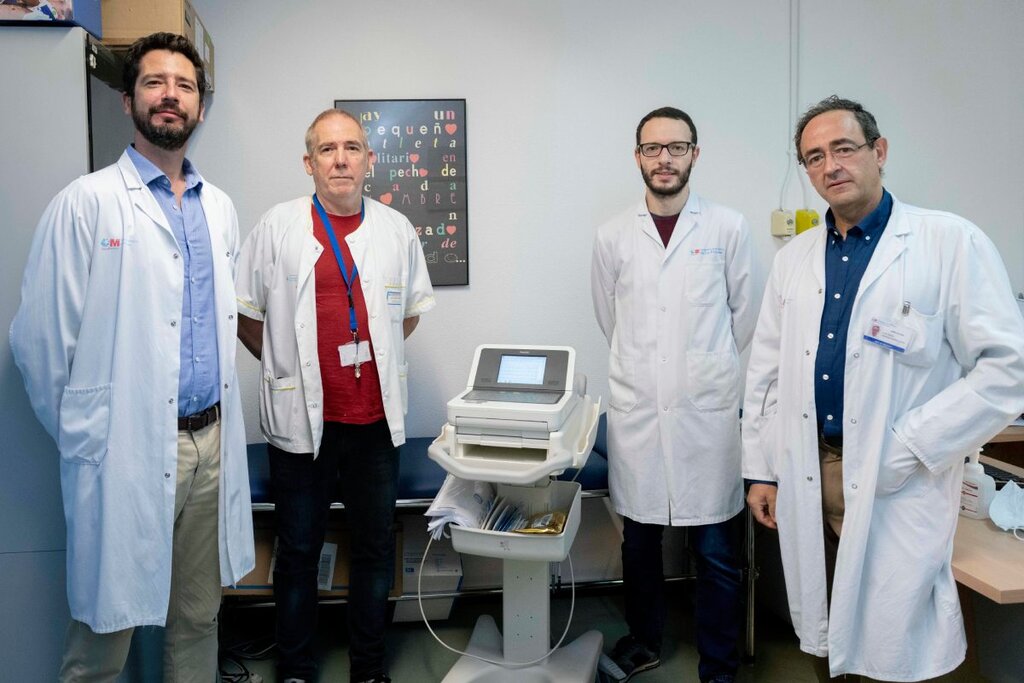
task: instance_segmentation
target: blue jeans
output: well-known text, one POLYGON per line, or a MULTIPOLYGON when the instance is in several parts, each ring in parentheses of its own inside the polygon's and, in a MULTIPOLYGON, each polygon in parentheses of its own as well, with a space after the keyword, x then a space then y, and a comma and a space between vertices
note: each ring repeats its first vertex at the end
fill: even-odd
POLYGON ((312 649, 317 625, 317 571, 331 503, 339 499, 344 503, 348 522, 350 578, 348 608, 350 679, 364 680, 385 672, 385 637, 387 622, 387 600, 394 577, 395 528, 394 515, 399 469, 399 450, 393 446, 387 422, 383 420, 369 425, 354 425, 326 422, 321 447, 315 461, 310 453, 289 453, 270 445, 270 470, 278 545, 274 575, 274 594, 276 605, 276 636, 279 650, 278 677, 314 680, 317 668, 312 649))
MULTIPOLYGON (((737 648, 741 625, 741 584, 742 572, 739 561, 738 524, 735 518, 715 524, 688 527, 689 545, 696 559, 697 583, 695 602, 695 619, 699 659, 698 672, 701 682, 719 675, 735 675, 739 664, 737 648)), ((665 606, 662 545, 663 525, 640 523, 624 517, 624 538, 622 550, 626 621, 632 635, 653 651, 660 652, 665 622, 665 606)))

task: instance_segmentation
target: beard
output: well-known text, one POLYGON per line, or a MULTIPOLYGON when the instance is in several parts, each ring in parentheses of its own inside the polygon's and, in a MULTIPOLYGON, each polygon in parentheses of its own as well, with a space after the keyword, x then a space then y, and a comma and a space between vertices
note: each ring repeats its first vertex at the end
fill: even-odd
POLYGON ((198 123, 198 119, 192 119, 187 114, 176 107, 172 108, 166 105, 151 108, 148 112, 142 112, 132 103, 132 117, 135 127, 146 140, 157 147, 170 151, 178 150, 187 142, 198 123), (152 118, 158 111, 172 109, 176 114, 182 117, 181 125, 164 124, 162 125, 152 124, 152 118))
POLYGON ((646 185, 652 193, 661 197, 672 197, 678 195, 687 186, 692 166, 692 165, 684 171, 676 175, 676 182, 666 186, 659 186, 654 184, 652 174, 641 168, 641 174, 646 185))

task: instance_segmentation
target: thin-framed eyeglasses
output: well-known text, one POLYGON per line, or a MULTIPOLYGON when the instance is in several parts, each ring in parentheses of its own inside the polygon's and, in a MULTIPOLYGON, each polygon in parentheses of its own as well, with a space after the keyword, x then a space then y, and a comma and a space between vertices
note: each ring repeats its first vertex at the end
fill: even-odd
MULTIPOLYGON (((852 143, 842 143, 832 148, 830 152, 834 159, 843 160, 851 158, 861 149, 869 146, 873 147, 874 141, 869 141, 859 145, 855 145, 852 143)), ((808 155, 799 162, 809 169, 816 169, 822 166, 826 158, 826 153, 822 151, 817 151, 808 155)))
POLYGON ((641 143, 637 148, 644 157, 658 157, 661 153, 662 149, 668 149, 670 156, 685 156, 695 144, 688 141, 679 141, 665 144, 657 143, 641 143))

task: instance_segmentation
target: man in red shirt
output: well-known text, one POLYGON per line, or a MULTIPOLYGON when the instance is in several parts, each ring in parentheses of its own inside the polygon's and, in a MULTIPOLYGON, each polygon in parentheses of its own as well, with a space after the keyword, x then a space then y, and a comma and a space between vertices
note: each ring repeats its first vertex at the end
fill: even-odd
POLYGON ((398 476, 398 447, 405 441, 404 420, 408 366, 404 358, 404 340, 417 326, 419 315, 435 305, 420 242, 407 218, 362 194, 362 185, 374 159, 359 121, 345 111, 329 109, 318 116, 307 131, 304 164, 315 185, 315 194, 277 205, 263 216, 242 247, 238 273, 239 339, 261 362, 260 426, 268 442, 278 541, 274 578, 280 681, 312 681, 317 671, 312 649, 316 629, 317 573, 330 504, 340 496, 347 513, 350 540, 349 635, 351 682, 389 681, 385 664, 386 610, 394 569, 394 514, 398 476))

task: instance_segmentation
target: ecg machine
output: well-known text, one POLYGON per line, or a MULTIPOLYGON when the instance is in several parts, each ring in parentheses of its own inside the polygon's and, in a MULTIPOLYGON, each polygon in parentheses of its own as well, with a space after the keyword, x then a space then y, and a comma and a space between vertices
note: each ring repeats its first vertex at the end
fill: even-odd
POLYGON ((517 501, 531 514, 562 510, 566 516, 563 531, 549 535, 534 535, 450 525, 453 546, 457 552, 500 559, 503 563, 503 617, 501 630, 490 615, 480 616, 466 651, 444 678, 444 683, 591 683, 595 678, 602 642, 601 632, 588 631, 569 644, 551 647, 549 590, 551 562, 565 562, 580 524, 580 483, 551 479, 566 469, 584 467, 595 441, 601 401, 585 394, 586 378, 575 375, 575 352, 571 347, 496 345, 482 345, 476 349, 467 387, 447 404, 447 423, 428 449, 428 456, 457 478, 495 483, 498 496, 517 501))
POLYGON ((517 484, 530 484, 547 475, 583 466, 593 444, 587 439, 599 416, 599 405, 585 397, 585 378, 575 376, 575 351, 569 347, 546 346, 482 345, 476 350, 466 389, 448 402, 447 409, 448 422, 441 436, 447 441, 449 462, 440 464, 457 476, 468 479, 478 478, 482 468, 489 471, 488 481, 517 484))

